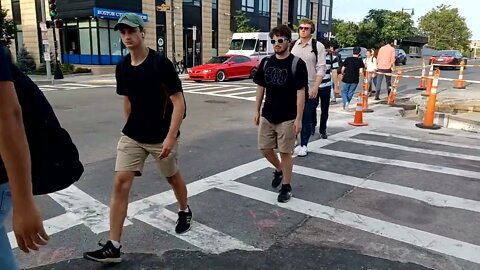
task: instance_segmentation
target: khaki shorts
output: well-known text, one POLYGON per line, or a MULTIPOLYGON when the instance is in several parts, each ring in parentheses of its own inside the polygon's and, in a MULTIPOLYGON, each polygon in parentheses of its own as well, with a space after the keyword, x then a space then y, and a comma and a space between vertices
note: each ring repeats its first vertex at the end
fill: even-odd
POLYGON ((141 176, 145 161, 148 155, 152 155, 154 158, 163 176, 168 177, 175 175, 178 171, 177 150, 178 152, 178 141, 174 146, 170 153, 167 157, 160 160, 159 157, 162 150, 162 144, 148 144, 140 143, 122 134, 117 146, 117 154, 115 170, 117 172, 123 171, 134 172, 136 176, 141 176))
POLYGON ((295 120, 291 120, 283 122, 278 124, 274 124, 270 123, 266 118, 261 117, 259 125, 258 140, 258 145, 259 149, 278 149, 280 153, 286 153, 291 154, 294 150, 296 137, 294 125, 295 120))

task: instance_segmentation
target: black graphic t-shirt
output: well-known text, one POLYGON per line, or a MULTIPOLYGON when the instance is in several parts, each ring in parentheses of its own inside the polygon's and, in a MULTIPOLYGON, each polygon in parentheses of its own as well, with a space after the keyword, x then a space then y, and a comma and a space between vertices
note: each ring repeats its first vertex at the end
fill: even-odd
POLYGON ((292 64, 294 57, 291 53, 286 59, 277 59, 275 55, 264 59, 260 63, 259 68, 254 78, 255 83, 266 88, 265 99, 261 115, 271 123, 276 124, 295 119, 297 112, 297 91, 302 88, 307 88, 308 84, 308 75, 306 65, 304 61, 300 59, 297 64, 295 75, 293 75, 292 64), (266 66, 264 61, 267 61, 266 66))

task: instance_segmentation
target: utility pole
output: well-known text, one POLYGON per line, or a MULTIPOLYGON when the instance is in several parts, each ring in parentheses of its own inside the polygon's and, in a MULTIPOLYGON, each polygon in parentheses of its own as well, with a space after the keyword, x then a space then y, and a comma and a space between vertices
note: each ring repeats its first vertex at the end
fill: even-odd
POLYGON ((174 63, 176 63, 176 59, 175 42, 175 18, 174 20, 175 9, 174 0, 171 0, 170 8, 171 10, 171 20, 172 38, 172 59, 174 63))
MULTIPOLYGON (((45 62, 46 66, 47 78, 49 81, 51 78, 51 67, 50 62, 51 64, 50 55, 50 48, 47 39, 47 44, 43 44, 43 40, 42 42, 44 57, 45 62)), ((40 0, 41 6, 41 16, 42 24, 46 25, 45 6, 45 2, 42 0, 41 2, 40 0)))

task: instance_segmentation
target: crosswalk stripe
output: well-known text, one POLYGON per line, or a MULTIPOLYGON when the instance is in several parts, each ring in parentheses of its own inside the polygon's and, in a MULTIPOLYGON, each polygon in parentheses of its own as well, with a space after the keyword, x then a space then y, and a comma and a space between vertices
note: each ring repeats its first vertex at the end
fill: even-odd
POLYGON ((256 93, 256 90, 249 90, 251 91, 247 91, 236 93, 229 94, 226 96, 238 96, 246 94, 249 94, 256 93))
POLYGON ((230 92, 236 91, 249 88, 250 87, 237 87, 239 88, 225 89, 226 90, 211 91, 208 93, 212 94, 216 94, 230 92))
POLYGON ((480 201, 471 200, 444 194, 429 191, 425 191, 413 188, 367 179, 359 178, 346 175, 329 172, 321 170, 313 169, 296 165, 294 167, 294 173, 300 174, 337 183, 344 184, 365 189, 373 190, 400 196, 417 200, 424 202, 433 206, 442 207, 447 207, 461 209, 480 213, 480 201))
POLYGON ((446 157, 463 159, 476 161, 480 161, 480 156, 474 156, 462 154, 433 150, 422 148, 411 147, 400 145, 381 142, 365 140, 359 139, 350 138, 343 140, 345 141, 372 146, 376 146, 388 148, 405 151, 420 153, 441 156, 446 157))
POLYGON ((480 246, 435 234, 408 227, 343 210, 295 198, 292 198, 287 204, 277 203, 276 199, 278 194, 273 192, 236 182, 231 182, 216 188, 235 194, 279 207, 337 223, 343 225, 402 242, 433 251, 452 256, 472 262, 476 263, 480 263, 480 246))
MULTIPOLYGON (((59 204, 69 213, 71 213, 77 217, 84 224, 96 234, 107 231, 109 231, 109 207, 100 202, 72 184, 71 186, 63 190, 48 195, 59 204)), ((124 223, 124 227, 132 224, 127 218, 124 223)))
POLYGON ((476 172, 465 170, 427 164, 418 163, 400 160, 382 158, 352 153, 323 149, 312 148, 310 151, 315 153, 332 156, 369 162, 395 166, 408 168, 451 175, 471 178, 476 179, 480 179, 480 172, 476 172))
POLYGON ((425 139, 417 138, 409 136, 401 135, 386 133, 375 131, 367 131, 366 134, 376 135, 379 136, 390 137, 408 140, 419 142, 431 143, 432 144, 443 145, 447 146, 463 148, 470 149, 476 149, 480 150, 480 146, 473 145, 469 145, 452 142, 427 139, 425 139))
POLYGON ((166 209, 160 209, 160 210, 147 213, 143 212, 135 216, 135 218, 185 241, 190 244, 200 248, 201 249, 206 252, 214 254, 218 254, 232 250, 260 251, 261 250, 245 243, 233 237, 209 227, 198 222, 193 219, 193 222, 190 231, 183 234, 176 234, 174 230, 177 218, 177 214, 166 209))
POLYGON ((223 87, 216 86, 212 86, 212 87, 201 88, 197 88, 192 90, 188 90, 185 92, 189 92, 192 93, 202 91, 214 89, 219 89, 223 87))
MULTIPOLYGON (((82 224, 82 221, 78 219, 78 217, 71 213, 67 213, 48 219, 43 222, 44 228, 48 235, 52 235, 78 225, 82 224)), ((11 248, 13 249, 18 247, 18 246, 13 230, 7 234, 10 242, 11 248)))

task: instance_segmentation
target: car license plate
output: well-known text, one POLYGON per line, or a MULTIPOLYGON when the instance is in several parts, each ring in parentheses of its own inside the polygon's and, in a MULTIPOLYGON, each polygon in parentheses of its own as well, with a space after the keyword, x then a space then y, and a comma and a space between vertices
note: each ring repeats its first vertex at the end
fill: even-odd
POLYGON ((444 61, 444 59, 442 58, 438 58, 438 61, 444 61))

